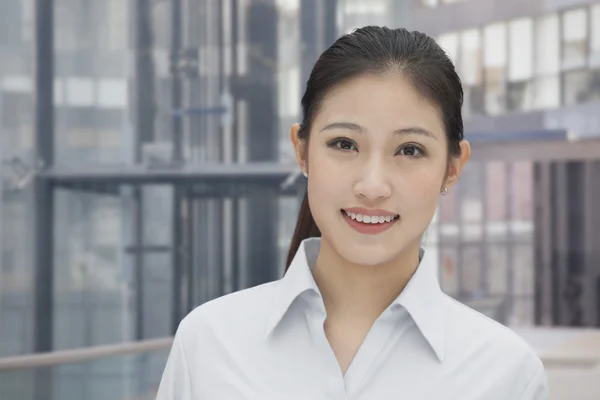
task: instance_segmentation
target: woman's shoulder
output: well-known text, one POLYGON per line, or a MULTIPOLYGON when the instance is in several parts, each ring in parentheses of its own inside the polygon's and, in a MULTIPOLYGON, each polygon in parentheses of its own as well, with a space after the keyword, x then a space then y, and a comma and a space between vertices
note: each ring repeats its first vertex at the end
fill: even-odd
POLYGON ((262 326, 266 327, 270 308, 272 304, 276 286, 278 281, 274 281, 224 295, 199 305, 183 318, 178 327, 177 334, 184 342, 208 341, 217 337, 222 339, 241 332, 247 335, 254 330, 260 330, 262 326))
POLYGON ((459 365, 465 371, 481 380, 493 377, 498 385, 513 388, 524 399, 539 399, 546 398, 547 384, 543 364, 539 356, 527 342, 513 330, 488 316, 467 306, 448 296, 447 301, 446 336, 447 340, 446 355, 451 365, 459 365))
POLYGON ((449 344, 454 343, 456 348, 463 353, 467 348, 489 357, 503 360, 512 365, 519 364, 535 370, 541 367, 541 361, 531 346, 513 330, 488 316, 446 295, 447 299, 446 328, 449 344))

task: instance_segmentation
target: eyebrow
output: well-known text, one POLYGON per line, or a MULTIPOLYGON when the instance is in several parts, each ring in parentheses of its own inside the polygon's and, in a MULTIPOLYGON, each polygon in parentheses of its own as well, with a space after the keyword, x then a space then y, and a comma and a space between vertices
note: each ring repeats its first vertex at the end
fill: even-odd
MULTIPOLYGON (((347 122, 335 122, 325 126, 325 127, 321 129, 321 132, 328 130, 337 129, 346 129, 354 131, 358 133, 365 133, 366 129, 358 124, 347 122)), ((436 139, 438 138, 428 130, 418 127, 408 127, 404 128, 398 129, 393 132, 394 134, 403 135, 413 134, 422 135, 436 139)))

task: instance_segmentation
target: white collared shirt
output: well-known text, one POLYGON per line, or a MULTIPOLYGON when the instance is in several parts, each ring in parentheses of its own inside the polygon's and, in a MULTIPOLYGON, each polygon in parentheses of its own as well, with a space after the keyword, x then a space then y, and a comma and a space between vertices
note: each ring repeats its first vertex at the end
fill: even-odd
POLYGON ((524 341, 511 330, 445 295, 440 289, 434 269, 422 262, 402 293, 377 319, 355 356, 346 373, 342 373, 322 327, 326 317, 323 300, 311 273, 320 245, 320 238, 304 240, 283 279, 230 294, 201 305, 184 318, 177 331, 159 389, 157 400, 341 399, 364 400, 382 399, 517 400, 548 400, 546 377, 541 361, 524 341))

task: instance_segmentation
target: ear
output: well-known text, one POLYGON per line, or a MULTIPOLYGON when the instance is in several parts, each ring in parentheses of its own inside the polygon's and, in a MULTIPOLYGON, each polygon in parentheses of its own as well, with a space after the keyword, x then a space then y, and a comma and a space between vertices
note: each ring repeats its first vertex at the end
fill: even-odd
POLYGON ((307 172, 306 153, 306 148, 307 144, 305 140, 304 140, 299 137, 300 127, 300 123, 294 123, 290 129, 290 138, 292 142, 296 156, 296 160, 302 172, 307 172))
POLYGON ((451 157, 449 163, 447 177, 444 186, 449 189, 457 183, 460 177, 462 171, 469 159, 471 154, 471 150, 469 142, 463 139, 460 143, 461 153, 459 157, 451 157))

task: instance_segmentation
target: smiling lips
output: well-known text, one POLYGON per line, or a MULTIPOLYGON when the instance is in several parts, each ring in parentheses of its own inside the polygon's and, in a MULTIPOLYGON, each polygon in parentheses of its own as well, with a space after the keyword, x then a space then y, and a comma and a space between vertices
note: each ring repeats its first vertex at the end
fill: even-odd
POLYGON ((349 225, 358 232, 364 234, 378 234, 390 228, 399 219, 399 215, 383 210, 371 210, 360 208, 350 208, 346 209, 342 209, 341 212, 344 218, 349 225))

